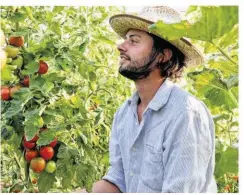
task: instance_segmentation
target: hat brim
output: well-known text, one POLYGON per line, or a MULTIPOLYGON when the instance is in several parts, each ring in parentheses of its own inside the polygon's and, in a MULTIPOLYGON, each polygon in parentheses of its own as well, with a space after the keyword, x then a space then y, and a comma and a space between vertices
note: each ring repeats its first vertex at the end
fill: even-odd
MULTIPOLYGON (((109 22, 111 26, 116 33, 123 38, 125 38, 127 32, 131 29, 136 29, 144 31, 149 32, 148 27, 155 22, 153 22, 137 16, 126 14, 117 14, 119 15, 115 15, 110 18, 109 22)), ((185 62, 188 67, 191 66, 195 66, 203 63, 203 55, 202 57, 201 52, 188 41, 184 38, 180 38, 182 39, 172 40, 166 40, 169 42, 179 49, 185 56, 185 62)), ((151 33, 156 35, 162 38, 161 36, 155 33, 150 32, 151 33)))

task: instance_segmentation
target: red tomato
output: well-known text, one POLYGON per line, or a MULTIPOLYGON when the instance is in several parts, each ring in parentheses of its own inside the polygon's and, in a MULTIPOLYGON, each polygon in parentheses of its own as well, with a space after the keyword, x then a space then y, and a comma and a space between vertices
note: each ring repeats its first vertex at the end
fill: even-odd
MULTIPOLYGON (((27 142, 35 142, 39 139, 38 135, 35 135, 32 139, 27 142)), ((24 136, 24 140, 27 141, 26 138, 26 136, 24 136)))
POLYGON ((43 146, 45 147, 41 147, 40 152, 40 156, 44 158, 45 160, 49 160, 52 159, 53 155, 54 155, 54 151, 52 147, 50 146, 43 146))
POLYGON ((9 44, 17 47, 20 47, 24 45, 24 37, 22 36, 11 36, 9 40, 9 44))
POLYGON ((55 136, 55 139, 48 145, 51 146, 53 148, 56 146, 57 142, 57 138, 55 136))
POLYGON ((38 151, 36 150, 31 150, 27 149, 25 153, 25 159, 29 162, 34 158, 38 156, 38 151))
POLYGON ((46 161, 41 157, 36 157, 38 158, 33 158, 31 161, 30 166, 33 171, 37 173, 38 173, 42 172, 45 168, 46 164, 46 161))
POLYGON ((29 76, 25 76, 27 77, 24 77, 23 81, 23 85, 26 87, 29 87, 29 76))
POLYGON ((32 142, 26 141, 24 138, 23 142, 23 146, 28 149, 34 148, 36 145, 37 144, 32 142))
POLYGON ((33 178, 32 181, 33 184, 36 184, 37 182, 37 178, 33 178))
POLYGON ((47 73, 48 69, 48 67, 47 63, 46 63, 42 60, 40 60, 39 64, 39 68, 38 73, 43 74, 47 73))
POLYGON ((8 87, 2 86, 1 89, 1 96, 2 100, 6 101, 10 99, 10 88, 8 87))

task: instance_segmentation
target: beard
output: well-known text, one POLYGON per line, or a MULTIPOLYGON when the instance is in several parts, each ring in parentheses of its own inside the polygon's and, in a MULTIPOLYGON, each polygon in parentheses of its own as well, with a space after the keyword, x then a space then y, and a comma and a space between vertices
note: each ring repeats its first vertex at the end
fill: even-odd
POLYGON ((123 76, 129 79, 134 81, 138 80, 143 79, 149 76, 152 71, 153 71, 154 67, 151 67, 151 66, 157 55, 157 53, 154 49, 149 56, 143 58, 142 60, 138 61, 131 61, 131 58, 128 56, 124 54, 121 55, 125 55, 131 62, 129 66, 122 67, 124 66, 122 64, 119 68, 119 73, 123 76))

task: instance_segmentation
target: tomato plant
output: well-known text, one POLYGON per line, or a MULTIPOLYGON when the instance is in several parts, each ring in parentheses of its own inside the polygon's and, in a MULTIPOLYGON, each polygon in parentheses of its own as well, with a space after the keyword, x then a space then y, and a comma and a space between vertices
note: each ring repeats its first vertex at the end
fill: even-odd
MULTIPOLYGON (((13 52, 7 56, 8 62, 2 72, 2 83, 9 88, 21 83, 24 87, 15 92, 11 101, 2 101, 2 119, 3 123, 2 130, 4 148, 4 153, 11 153, 12 160, 18 162, 16 166, 12 166, 11 170, 18 173, 15 177, 22 179, 27 190, 31 189, 28 178, 34 177, 38 180, 37 184, 40 192, 71 191, 80 186, 90 189, 93 182, 105 174, 109 165, 108 156, 108 145, 110 128, 115 110, 132 93, 131 83, 122 78, 118 79, 116 62, 118 58, 113 54, 117 51, 115 43, 117 39, 116 35, 108 29, 107 18, 111 15, 118 12, 119 8, 111 7, 20 7, 1 7, 1 27, 6 37, 6 42, 3 48, 6 53, 13 52), (56 164, 56 169, 52 174, 42 170, 38 175, 30 168, 28 162, 22 157, 26 149, 22 144, 24 134, 29 142, 37 145, 32 148, 40 152, 42 147, 51 146, 54 151, 52 159, 56 164), (24 36, 24 46, 11 45, 8 40, 12 37, 24 36), (37 134, 38 140, 32 141, 37 134), (109 75, 106 78, 98 75, 109 75), (24 60, 21 65, 21 56, 24 60), (114 99, 119 100, 114 103, 114 99), (89 110, 90 106, 94 109, 89 110), (124 86, 124 89, 119 86, 124 86)), ((7 171, 3 177, 9 178, 7 171)))

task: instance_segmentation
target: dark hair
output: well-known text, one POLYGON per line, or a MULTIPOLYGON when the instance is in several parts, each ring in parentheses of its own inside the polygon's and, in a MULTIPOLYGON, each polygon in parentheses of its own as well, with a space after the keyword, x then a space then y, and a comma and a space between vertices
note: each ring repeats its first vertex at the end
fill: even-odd
POLYGON ((162 77, 168 77, 173 80, 177 80, 177 79, 181 78, 184 67, 186 66, 185 61, 185 55, 177 48, 173 45, 167 41, 153 34, 148 33, 153 39, 154 43, 153 46, 153 50, 155 50, 157 52, 162 52, 163 54, 163 50, 167 48, 171 50, 172 52, 172 56, 169 61, 158 63, 157 66, 160 70, 160 73, 162 77))

